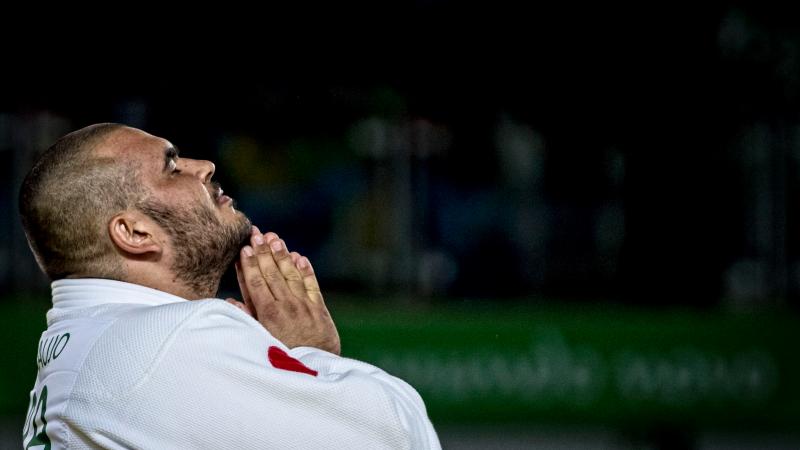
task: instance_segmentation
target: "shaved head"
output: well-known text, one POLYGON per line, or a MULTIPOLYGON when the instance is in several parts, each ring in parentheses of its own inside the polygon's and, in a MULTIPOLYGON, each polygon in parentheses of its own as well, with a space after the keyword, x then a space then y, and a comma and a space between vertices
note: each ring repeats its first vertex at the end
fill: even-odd
POLYGON ((38 264, 51 280, 66 278, 101 278, 138 283, 191 298, 211 297, 216 291, 221 277, 250 236, 251 226, 249 219, 236 209, 233 199, 224 195, 220 185, 212 180, 215 169, 213 162, 181 157, 176 147, 167 140, 130 127, 107 123, 89 126, 62 137, 41 155, 23 181, 19 204, 25 233, 38 264))
POLYGON ((100 154, 97 150, 115 134, 128 128, 119 124, 106 123, 89 126, 66 135, 58 140, 40 156, 24 180, 20 191, 19 206, 23 225, 29 244, 40 267, 52 279, 89 276, 119 280, 123 275, 122 264, 109 240, 100 238, 105 234, 108 222, 113 215, 132 206, 147 193, 137 180, 138 176, 134 167, 121 161, 100 154))

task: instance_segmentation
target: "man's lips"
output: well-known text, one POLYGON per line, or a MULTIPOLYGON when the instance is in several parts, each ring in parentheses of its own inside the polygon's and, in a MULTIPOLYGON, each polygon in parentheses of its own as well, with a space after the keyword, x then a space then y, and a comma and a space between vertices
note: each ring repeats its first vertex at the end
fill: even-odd
POLYGON ((221 186, 218 182, 212 182, 207 188, 208 191, 213 200, 217 203, 217 206, 221 206, 233 202, 232 198, 224 194, 224 192, 221 186))
POLYGON ((214 192, 214 196, 218 204, 218 205, 222 205, 232 200, 231 198, 223 193, 224 192, 219 186, 214 192))
POLYGON ((217 203, 220 205, 222 205, 228 202, 232 201, 232 200, 229 196, 221 194, 217 197, 217 203))

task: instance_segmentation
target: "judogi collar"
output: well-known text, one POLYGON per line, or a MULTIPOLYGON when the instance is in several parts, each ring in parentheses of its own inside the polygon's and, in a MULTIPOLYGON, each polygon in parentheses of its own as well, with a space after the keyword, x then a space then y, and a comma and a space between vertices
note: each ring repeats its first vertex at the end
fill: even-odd
POLYGON ((112 280, 92 278, 83 278, 81 279, 62 279, 51 282, 53 308, 61 310, 72 310, 108 304, 116 304, 120 303, 156 306, 172 303, 189 301, 183 298, 158 290, 135 284, 112 280))

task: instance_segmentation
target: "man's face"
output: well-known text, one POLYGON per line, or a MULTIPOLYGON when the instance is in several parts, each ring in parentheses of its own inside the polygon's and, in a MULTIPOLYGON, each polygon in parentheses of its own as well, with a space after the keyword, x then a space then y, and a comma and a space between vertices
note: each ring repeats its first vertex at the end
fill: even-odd
POLYGON ((215 168, 212 162, 179 157, 177 149, 168 141, 131 128, 125 128, 110 139, 117 141, 111 147, 122 153, 117 156, 133 163, 138 168, 140 180, 150 195, 136 206, 155 221, 168 235, 173 255, 172 269, 175 275, 197 291, 213 295, 223 273, 249 238, 251 225, 249 219, 235 208, 234 201, 223 193, 220 185, 211 181, 215 168))

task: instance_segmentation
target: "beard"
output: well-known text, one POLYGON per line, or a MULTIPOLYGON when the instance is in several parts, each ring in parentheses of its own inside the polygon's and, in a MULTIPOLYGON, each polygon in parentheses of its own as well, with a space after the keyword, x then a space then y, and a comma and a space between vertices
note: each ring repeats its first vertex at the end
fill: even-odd
POLYGON ((236 222, 224 223, 210 208, 199 205, 188 208, 177 208, 152 200, 145 200, 136 206, 166 231, 170 239, 175 256, 171 268, 174 275, 201 297, 211 297, 216 294, 222 276, 244 245, 248 244, 251 233, 251 221, 243 214, 238 212, 236 222))

